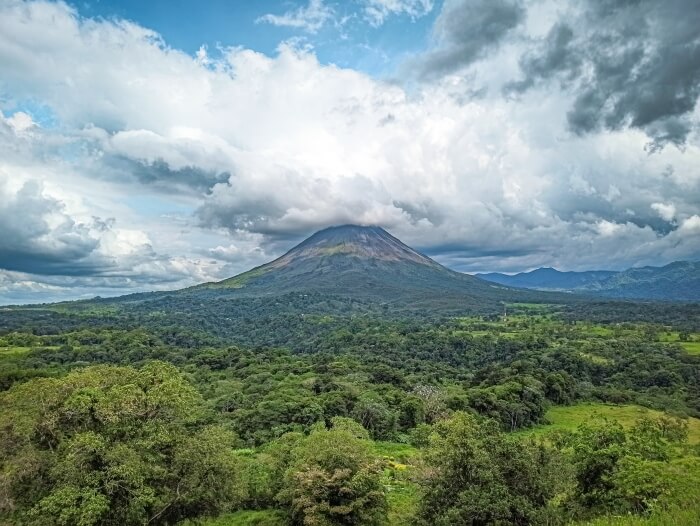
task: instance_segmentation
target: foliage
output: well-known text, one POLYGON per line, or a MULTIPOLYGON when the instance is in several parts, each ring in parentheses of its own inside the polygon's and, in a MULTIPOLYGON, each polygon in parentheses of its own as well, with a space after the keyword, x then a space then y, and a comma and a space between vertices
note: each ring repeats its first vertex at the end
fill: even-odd
POLYGON ((0 502, 2 512, 26 523, 88 526, 94 524, 166 524, 180 518, 218 512, 235 500, 235 492, 229 481, 238 467, 230 448, 236 438, 222 427, 201 425, 204 415, 201 397, 172 365, 154 362, 138 370, 128 367, 98 366, 76 371, 60 379, 35 379, 15 387, 3 395, 0 401, 0 502))
POLYGON ((333 297, 312 294, 249 300, 215 297, 194 310, 190 298, 162 294, 159 312, 143 306, 137 294, 122 305, 85 303, 2 311, 0 329, 0 523, 99 524, 152 522, 171 523, 184 517, 199 518, 223 512, 233 521, 312 521, 341 524, 363 520, 415 524, 414 512, 432 509, 437 521, 456 520, 542 522, 592 517, 600 514, 641 513, 655 518, 679 491, 674 482, 700 472, 696 463, 680 469, 680 461, 691 459, 700 435, 700 420, 662 417, 660 410, 683 416, 700 416, 700 360, 681 345, 698 343, 694 306, 672 306, 661 316, 654 305, 620 305, 593 312, 587 302, 573 311, 562 305, 509 304, 507 322, 494 315, 448 318, 387 314, 358 300, 348 303, 333 297), (476 489, 455 483, 438 485, 437 471, 423 470, 422 451, 429 466, 463 465, 483 483, 476 489), (606 431, 611 446, 599 446, 600 435, 577 430, 595 411, 621 421, 623 438, 616 442, 614 429, 606 431), (455 451, 439 459, 430 452, 461 432, 472 449, 455 451), (425 485, 432 479, 436 494, 455 494, 444 506, 418 499, 430 486, 414 483, 419 472, 425 485), (592 490, 584 491, 578 480, 587 469, 592 490), (572 432, 566 442, 549 433, 552 428, 572 432), (609 323, 628 315, 646 322, 609 323), (160 408, 152 415, 143 407, 150 403, 160 408), (677 327, 652 322, 672 318, 677 327), (637 424, 641 405, 648 421, 637 424), (341 493, 349 502, 330 504, 341 493), (597 466, 605 473, 597 479, 591 472, 597 466), (325 465, 318 456, 325 450, 329 459, 325 465), (604 322, 579 321, 589 315, 604 322), (533 436, 548 445, 529 443, 533 436), (334 457, 342 451, 350 460, 334 457))
POLYGON ((290 465, 285 475, 284 485, 277 498, 279 502, 288 508, 293 523, 314 526, 341 524, 351 525, 356 524, 368 525, 383 524, 387 509, 386 499, 381 481, 381 466, 373 459, 369 443, 358 435, 358 428, 343 421, 336 420, 336 426, 329 429, 317 427, 308 436, 301 439, 293 451, 290 465))
POLYGON ((582 425, 573 433, 559 435, 555 440, 562 449, 569 454, 574 467, 576 487, 570 498, 571 504, 587 510, 608 510, 618 512, 646 512, 653 508, 658 499, 667 492, 667 483, 664 477, 664 464, 670 460, 673 453, 671 446, 676 443, 683 442, 687 439, 687 428, 683 422, 664 417, 658 420, 643 417, 627 432, 620 423, 605 419, 582 425))
POLYGON ((465 413, 457 413, 449 419, 436 423, 426 454, 426 468, 421 482, 422 490, 419 515, 424 524, 439 525, 463 524, 470 525, 505 523, 514 524, 529 524, 546 511, 549 501, 557 491, 557 480, 553 475, 556 470, 557 456, 552 450, 541 444, 519 442, 502 434, 493 423, 465 413))

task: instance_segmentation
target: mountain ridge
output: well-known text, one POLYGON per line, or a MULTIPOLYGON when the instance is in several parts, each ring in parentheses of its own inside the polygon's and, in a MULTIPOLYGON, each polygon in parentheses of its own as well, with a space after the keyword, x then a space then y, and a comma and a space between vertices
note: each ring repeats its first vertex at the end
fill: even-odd
POLYGON ((562 291, 583 294, 592 294, 609 298, 687 301, 700 301, 700 262, 686 261, 676 261, 660 267, 649 266, 632 268, 621 271, 595 271, 563 272, 547 267, 537 269, 512 275, 497 273, 475 274, 479 278, 506 286, 547 291, 562 291))

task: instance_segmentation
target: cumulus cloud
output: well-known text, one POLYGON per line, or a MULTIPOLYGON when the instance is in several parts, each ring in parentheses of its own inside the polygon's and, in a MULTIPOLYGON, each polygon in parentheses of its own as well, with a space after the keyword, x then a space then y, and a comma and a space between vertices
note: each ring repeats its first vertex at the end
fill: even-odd
MULTIPOLYGON (((31 180, 24 183, 14 192, 0 176, 0 268, 26 274, 68 277, 75 279, 97 279, 102 287, 123 287, 128 283, 176 282, 191 276, 195 264, 182 257, 168 257, 155 253, 149 236, 141 230, 120 228, 112 218, 104 220, 93 216, 87 221, 79 219, 70 214, 65 203, 46 193, 41 183, 31 180)), ((207 273, 197 271, 200 277, 207 273)))
POLYGON ((0 189, 0 261, 0 267, 12 270, 21 270, 39 273, 68 272, 81 272, 80 267, 86 264, 91 265, 84 260, 98 247, 98 240, 93 234, 95 225, 77 223, 65 213, 60 202, 42 194, 41 186, 35 182, 27 182, 14 195, 5 188, 0 189))
MULTIPOLYGON (((584 75, 602 75, 579 46, 583 24, 554 10, 532 37, 528 5, 513 1, 446 1, 436 23, 437 45, 419 60, 429 78, 446 75, 453 80, 421 83, 409 90, 350 69, 320 63, 312 51, 284 43, 274 57, 241 48, 223 48, 217 57, 191 56, 168 47, 158 35, 135 24, 116 20, 85 20, 66 4, 10 1, 0 5, 0 100, 18 103, 25 96, 48 106, 62 125, 42 130, 27 112, 6 110, 0 121, 0 175, 4 196, 0 211, 0 263, 8 291, 13 279, 24 286, 112 290, 172 287, 223 278, 269 260, 315 230, 337 223, 377 224, 459 271, 518 270, 546 264, 569 269, 626 267, 700 257, 700 147, 692 135, 685 136, 685 149, 667 148, 650 157, 644 149, 652 129, 645 125, 617 125, 603 114, 587 133, 571 133, 568 114, 579 101, 584 75), (480 98, 454 96, 466 87, 481 89, 480 83, 498 86, 480 98), (490 61, 504 59, 521 78, 508 78, 490 61), (499 89, 508 84, 508 97, 499 89)), ((570 11, 588 21, 589 8, 570 11)))

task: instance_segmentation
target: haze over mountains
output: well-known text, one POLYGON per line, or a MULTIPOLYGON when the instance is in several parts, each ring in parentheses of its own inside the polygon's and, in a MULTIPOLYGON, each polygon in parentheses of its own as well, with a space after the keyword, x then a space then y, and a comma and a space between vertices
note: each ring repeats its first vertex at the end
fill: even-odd
POLYGON ((564 272, 551 268, 542 268, 512 275, 497 273, 476 274, 479 278, 511 287, 556 291, 562 291, 591 294, 614 298, 695 301, 700 301, 700 262, 680 261, 661 267, 648 267, 633 268, 622 271, 598 271, 564 272))

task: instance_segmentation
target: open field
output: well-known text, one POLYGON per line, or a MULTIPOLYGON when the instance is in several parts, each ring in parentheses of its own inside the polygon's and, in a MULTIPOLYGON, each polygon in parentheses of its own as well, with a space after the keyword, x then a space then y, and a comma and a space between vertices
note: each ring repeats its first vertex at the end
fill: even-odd
MULTIPOLYGON (((617 421, 626 427, 630 427, 642 416, 656 417, 664 413, 634 405, 613 405, 594 403, 587 403, 570 406, 559 406, 551 408, 546 414, 547 419, 552 423, 539 426, 517 433, 524 436, 531 435, 543 435, 555 430, 574 430, 580 425, 598 417, 602 417, 617 421)), ((700 443, 700 419, 694 418, 688 418, 689 443, 694 444, 700 443)))
POLYGON ((187 521, 180 523, 183 526, 279 526, 284 526, 286 522, 282 513, 275 510, 243 510, 233 513, 225 514, 215 518, 206 519, 197 522, 187 521))
POLYGON ((0 347, 0 355, 8 357, 11 356, 19 356, 25 354, 31 350, 31 347, 13 346, 7 346, 3 347, 0 347))
POLYGON ((700 355, 700 342, 696 341, 697 342, 681 342, 680 345, 690 354, 696 355, 700 355))

